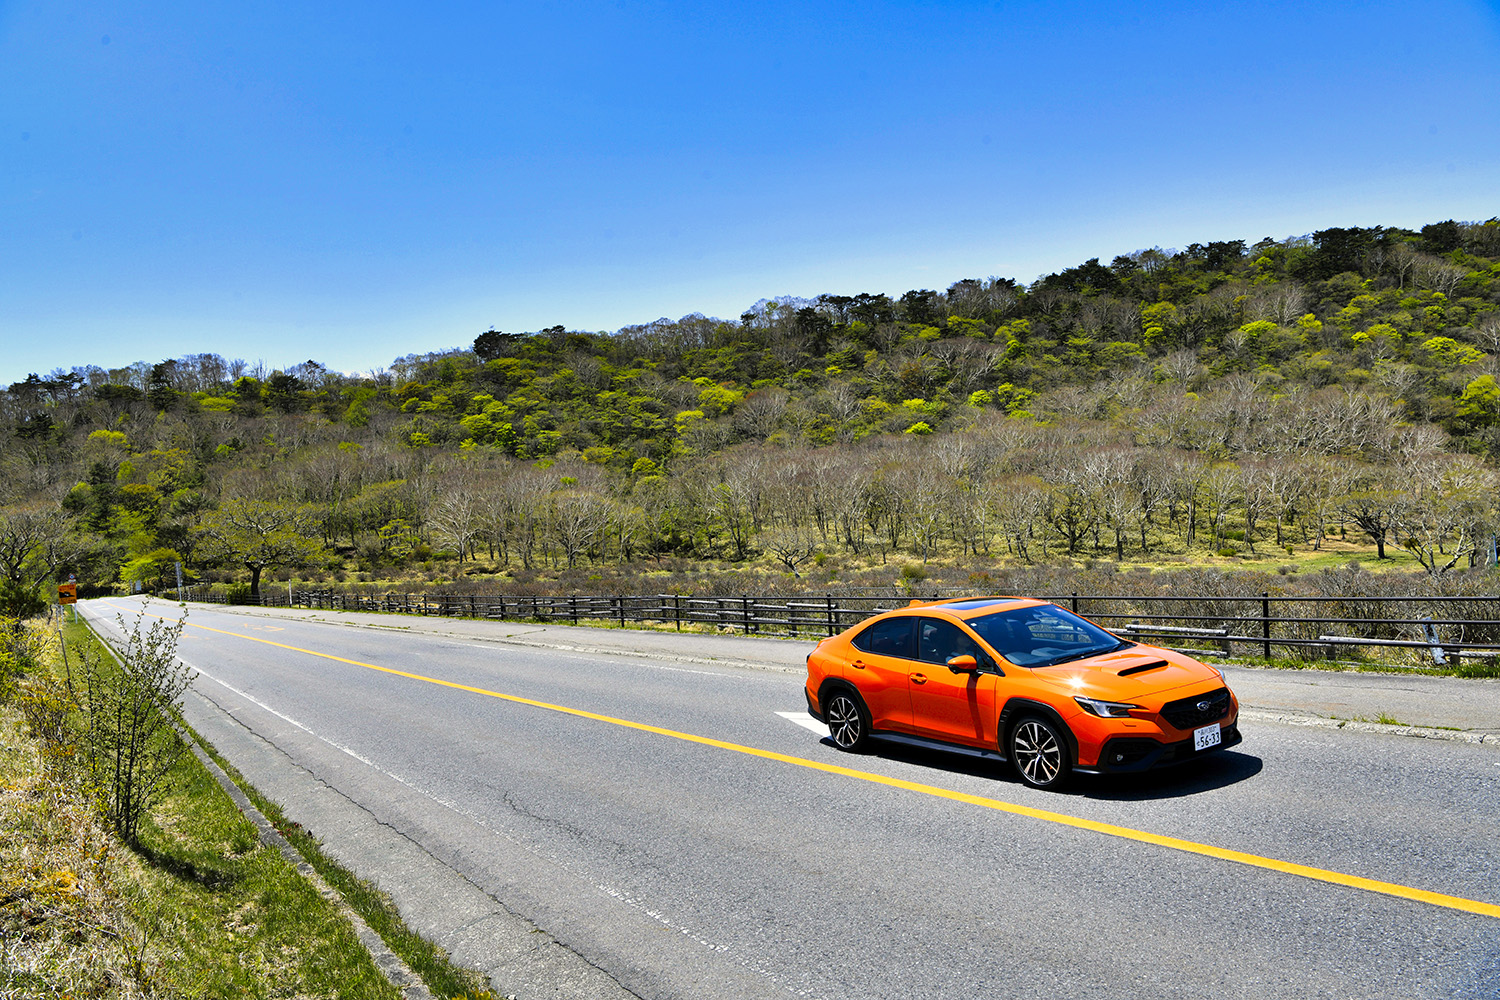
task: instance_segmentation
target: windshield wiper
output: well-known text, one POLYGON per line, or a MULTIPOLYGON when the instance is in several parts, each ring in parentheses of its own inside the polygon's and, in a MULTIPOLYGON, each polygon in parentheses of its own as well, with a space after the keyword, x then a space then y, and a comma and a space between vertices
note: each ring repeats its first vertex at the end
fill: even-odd
POLYGON ((1135 645, 1133 642, 1123 640, 1112 646, 1087 650, 1062 656, 1039 666, 1050 666, 1096 655, 1117 651, 1135 645))

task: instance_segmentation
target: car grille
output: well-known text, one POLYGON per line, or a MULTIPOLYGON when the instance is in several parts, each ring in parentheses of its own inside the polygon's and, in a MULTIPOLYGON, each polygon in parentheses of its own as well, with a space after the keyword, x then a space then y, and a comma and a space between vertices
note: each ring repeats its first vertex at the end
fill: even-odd
POLYGON ((1170 725, 1179 730, 1191 730, 1221 718, 1226 714, 1229 708, 1229 693, 1226 687, 1215 691, 1170 702, 1163 706, 1160 714, 1170 725), (1206 702, 1208 707, 1200 710, 1199 705, 1206 702))

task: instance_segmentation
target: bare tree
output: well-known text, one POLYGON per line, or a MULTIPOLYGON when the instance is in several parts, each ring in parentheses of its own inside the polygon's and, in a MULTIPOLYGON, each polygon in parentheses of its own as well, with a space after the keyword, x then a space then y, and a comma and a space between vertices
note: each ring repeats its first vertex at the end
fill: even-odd
POLYGON ((1046 487, 1040 480, 1029 476, 1013 476, 994 483, 992 488, 996 513, 1001 528, 1012 551, 1026 562, 1032 562, 1031 542, 1035 536, 1035 526, 1044 515, 1048 499, 1046 487))
POLYGON ((1436 575, 1451 569, 1472 546, 1474 537, 1493 533, 1496 523, 1494 498, 1497 476, 1470 455, 1432 455, 1409 468, 1406 483, 1409 501, 1400 508, 1395 524, 1403 546, 1414 555, 1429 573, 1436 575))
POLYGON ((1401 517, 1402 509, 1410 500, 1403 485, 1391 470, 1380 467, 1366 467, 1361 470, 1350 491, 1341 499, 1340 508, 1345 516, 1368 534, 1377 546, 1377 559, 1386 559, 1385 546, 1388 533, 1401 517))
POLYGON ((1305 288, 1293 281, 1282 281, 1266 286, 1261 286, 1252 293, 1245 305, 1245 316, 1247 320, 1268 320, 1282 326, 1288 326, 1307 312, 1310 296, 1305 288))
POLYGON ((1426 257, 1417 264, 1414 273, 1414 283, 1419 287, 1438 292, 1450 298, 1459 283, 1471 273, 1470 269, 1436 258, 1426 257))
POLYGON ((795 577, 801 578, 798 568, 814 556, 818 550, 818 539, 806 524, 783 524, 768 529, 760 534, 758 539, 763 548, 770 553, 795 577))
POLYGON ((474 542, 482 535, 485 521, 486 503, 479 489, 477 477, 472 469, 461 465, 434 481, 434 494, 427 519, 437 539, 453 546, 461 563, 468 557, 473 557, 474 542))
POLYGON ((1398 287, 1404 289, 1408 279, 1412 274, 1420 259, 1421 255, 1407 243, 1399 242, 1390 247, 1385 256, 1385 266, 1398 277, 1398 287))
POLYGON ((787 391, 777 386, 768 386, 751 392, 736 408, 732 420, 734 427, 741 433, 758 440, 763 440, 774 433, 787 409, 790 396, 787 391))
POLYGON ((603 534, 612 514, 612 501, 591 490, 565 489, 554 494, 551 499, 551 529, 566 556, 569 569, 576 567, 579 557, 590 552, 601 543, 603 534))

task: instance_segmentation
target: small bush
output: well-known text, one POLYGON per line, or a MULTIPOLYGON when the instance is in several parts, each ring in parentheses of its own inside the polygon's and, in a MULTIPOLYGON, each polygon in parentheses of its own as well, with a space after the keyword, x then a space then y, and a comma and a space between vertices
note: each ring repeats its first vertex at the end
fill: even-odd
POLYGON ((17 682, 35 670, 42 652, 41 634, 27 627, 16 617, 0 616, 0 702, 9 701, 14 693, 17 682))
POLYGON ((9 581, 0 581, 0 618, 4 618, 20 620, 40 616, 47 608, 47 604, 40 596, 36 588, 9 581))
POLYGON ((144 607, 131 626, 117 618, 126 639, 117 663, 91 647, 81 656, 84 685, 79 698, 83 716, 82 757, 104 815, 126 842, 135 847, 140 819, 166 790, 166 779, 187 750, 173 723, 182 696, 193 676, 177 657, 175 652, 184 622, 155 621, 143 631, 144 607))

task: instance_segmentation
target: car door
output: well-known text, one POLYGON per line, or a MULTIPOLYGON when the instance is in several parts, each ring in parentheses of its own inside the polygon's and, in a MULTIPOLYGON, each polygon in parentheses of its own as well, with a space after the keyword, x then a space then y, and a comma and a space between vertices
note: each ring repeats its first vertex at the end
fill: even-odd
POLYGON ((970 655, 982 664, 987 658, 978 641, 954 623, 941 619, 924 617, 919 620, 917 630, 917 663, 912 665, 909 682, 914 732, 939 739, 973 745, 993 743, 994 694, 996 677, 992 674, 972 672, 954 673, 945 664, 955 656, 970 655))
POLYGON ((855 653, 844 676, 855 685, 870 712, 872 729, 910 732, 912 715, 909 687, 909 674, 914 665, 916 617, 912 616, 897 616, 876 621, 853 639, 855 653))

